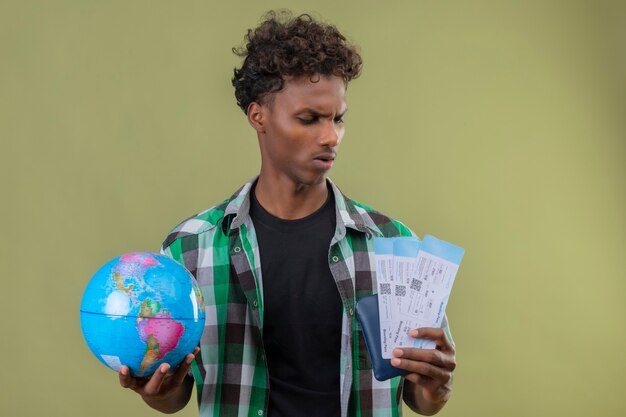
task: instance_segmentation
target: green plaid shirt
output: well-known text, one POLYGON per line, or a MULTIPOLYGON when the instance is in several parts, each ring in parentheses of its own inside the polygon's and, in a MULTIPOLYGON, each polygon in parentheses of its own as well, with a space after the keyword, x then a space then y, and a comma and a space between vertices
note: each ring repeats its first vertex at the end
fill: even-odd
MULTIPOLYGON (((256 417, 266 415, 269 397, 269 381, 262 336, 263 326, 263 302, 261 269, 258 242, 249 212, 250 195, 253 179, 236 192, 231 198, 182 222, 166 238, 161 251, 184 265, 196 278, 203 292, 206 306, 206 323, 200 344, 201 351, 192 367, 197 389, 200 416, 241 416, 256 417)), ((404 225, 344 196, 331 181, 335 199, 337 218, 335 233, 329 245, 328 262, 342 299, 343 307, 340 371, 340 395, 342 416, 399 416, 401 412, 401 377, 382 382, 374 379, 364 339, 354 313, 356 300, 375 292, 376 285, 373 237, 409 236, 413 233, 404 225)))

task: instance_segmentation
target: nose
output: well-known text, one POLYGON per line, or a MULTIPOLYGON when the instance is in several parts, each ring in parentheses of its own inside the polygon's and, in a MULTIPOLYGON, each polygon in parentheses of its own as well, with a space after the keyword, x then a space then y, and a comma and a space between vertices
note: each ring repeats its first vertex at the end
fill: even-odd
POLYGON ((338 146, 340 142, 343 135, 343 126, 338 126, 333 120, 323 124, 323 130, 320 139, 320 144, 323 146, 330 147, 332 148, 338 146))

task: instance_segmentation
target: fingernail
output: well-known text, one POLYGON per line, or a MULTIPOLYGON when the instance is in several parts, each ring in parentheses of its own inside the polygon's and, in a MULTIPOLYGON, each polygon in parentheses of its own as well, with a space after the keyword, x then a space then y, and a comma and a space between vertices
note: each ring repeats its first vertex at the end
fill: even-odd
POLYGON ((413 337, 417 337, 419 333, 417 329, 413 329, 409 331, 409 336, 413 337))
POLYGON ((126 376, 128 373, 127 368, 123 367, 120 369, 120 373, 124 376, 126 376))
POLYGON ((393 356, 398 357, 402 357, 403 353, 404 352, 400 349, 394 349, 392 353, 393 353, 393 356))
POLYGON ((397 358, 392 358, 391 360, 391 364, 395 366, 399 366, 401 362, 401 360, 397 358))
POLYGON ((187 364, 191 364, 193 360, 193 358, 187 358, 186 361, 187 364))
POLYGON ((169 368, 169 366, 167 364, 165 364, 161 366, 161 373, 166 374, 169 368))

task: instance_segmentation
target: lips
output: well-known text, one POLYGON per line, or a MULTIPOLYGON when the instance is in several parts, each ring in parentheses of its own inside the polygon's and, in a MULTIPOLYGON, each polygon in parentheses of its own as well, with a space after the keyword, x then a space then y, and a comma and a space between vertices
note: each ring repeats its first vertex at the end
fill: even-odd
POLYGON ((319 169, 324 170, 328 170, 332 167, 336 154, 334 153, 325 153, 317 155, 314 158, 314 163, 319 169))
POLYGON ((323 153, 325 154, 320 154, 314 157, 315 160, 319 160, 327 162, 329 161, 332 162, 336 157, 336 153, 323 153))

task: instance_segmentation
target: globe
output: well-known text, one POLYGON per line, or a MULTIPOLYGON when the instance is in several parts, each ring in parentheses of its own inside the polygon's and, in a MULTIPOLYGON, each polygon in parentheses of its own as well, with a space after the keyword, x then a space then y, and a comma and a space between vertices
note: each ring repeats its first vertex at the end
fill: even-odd
POLYGON ((94 355, 104 364, 116 371, 123 365, 128 366, 133 377, 150 377, 164 361, 175 368, 198 344, 205 324, 204 299, 195 279, 183 266, 168 257, 148 252, 136 252, 122 255, 108 262, 93 275, 84 292, 80 309, 81 328, 87 344, 94 355))

